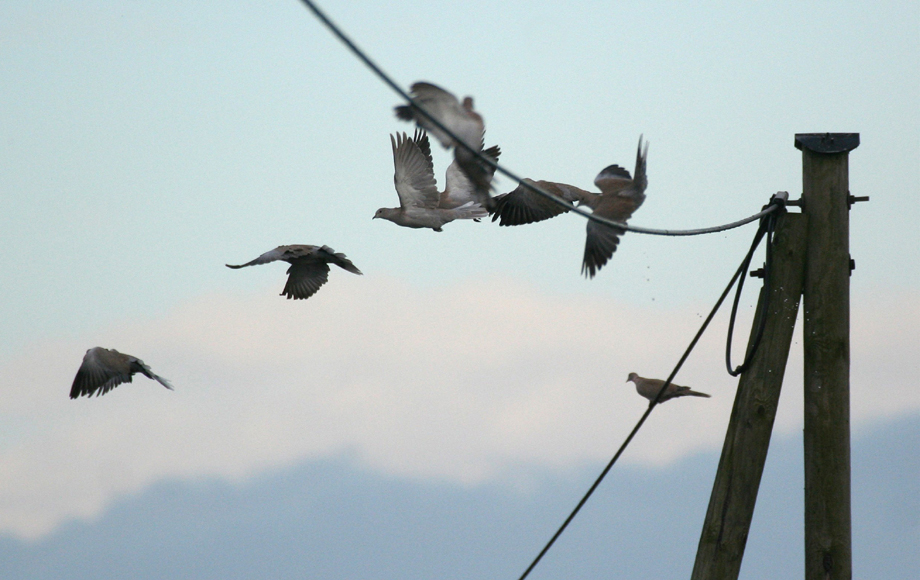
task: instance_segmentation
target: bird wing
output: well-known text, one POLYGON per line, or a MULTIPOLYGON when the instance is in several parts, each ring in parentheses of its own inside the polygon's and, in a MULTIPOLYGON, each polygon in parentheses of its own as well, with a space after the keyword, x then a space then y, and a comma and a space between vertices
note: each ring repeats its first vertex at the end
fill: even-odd
POLYGON ((635 183, 634 187, 640 194, 644 194, 644 192, 647 187, 647 174, 646 170, 648 150, 649 143, 646 141, 643 148, 643 137, 640 135, 637 151, 636 165, 633 179, 635 183))
POLYGON ((326 262, 333 263, 346 270, 355 274, 362 275, 362 272, 342 253, 336 253, 332 248, 323 245, 318 252, 326 262))
MULTIPOLYGON (((589 220, 586 227, 586 241, 583 264, 582 273, 591 278, 606 264, 616 250, 619 242, 619 237, 624 234, 627 230, 589 220)), ((614 195, 605 195, 601 200, 593 214, 617 222, 625 222, 641 204, 644 196, 639 199, 614 195)))
MULTIPOLYGON (((534 192, 524 185, 520 183, 515 190, 495 197, 492 221, 500 218, 500 225, 505 226, 522 225, 546 220, 568 211, 565 207, 553 202, 534 192)), ((571 205, 577 203, 587 203, 598 195, 567 184, 544 181, 536 181, 529 179, 522 180, 535 185, 567 202, 571 205)))
POLYGON ((402 207, 419 207, 433 209, 438 206, 439 199, 427 135, 422 131, 416 131, 414 138, 410 140, 405 133, 399 133, 390 137, 393 152, 395 169, 394 182, 402 207))
POLYGON ((493 170, 471 151, 459 145, 458 140, 474 151, 481 152, 483 148, 485 127, 483 118, 473 107, 472 97, 465 97, 462 103, 451 93, 435 85, 425 82, 418 82, 412 85, 410 94, 415 104, 397 106, 395 110, 398 118, 410 121, 415 121, 418 126, 431 134, 446 148, 454 147, 455 160, 461 170, 474 187, 474 199, 484 207, 491 207, 490 186, 493 170), (418 109, 423 109, 454 135, 449 135, 418 109))
MULTIPOLYGON (((643 140, 640 136, 637 154, 635 177, 630 177, 628 171, 616 165, 609 166, 600 172, 595 180, 595 184, 601 189, 602 195, 594 208, 594 214, 613 221, 625 223, 645 200, 644 192, 647 186, 646 163, 648 148, 648 142, 643 146, 643 140)), ((587 223, 587 231, 582 273, 591 278, 606 264, 616 250, 619 242, 619 238, 626 230, 592 221, 587 223)))
POLYGON ((611 165, 602 170, 595 179, 595 185, 601 190, 603 195, 613 195, 624 196, 644 200, 644 192, 648 185, 646 169, 647 165, 648 142, 643 143, 643 139, 640 135, 637 151, 635 174, 631 177, 628 170, 617 165, 611 165))
POLYGON ((95 347, 88 350, 78 371, 73 382, 70 394, 71 399, 84 395, 88 396, 105 394, 120 384, 133 381, 127 357, 116 351, 95 347))
POLYGON ((628 170, 615 164, 603 169, 596 177, 594 183, 601 190, 602 194, 609 195, 614 195, 634 184, 632 178, 628 170))
MULTIPOLYGON (((476 183, 456 158, 447 169, 445 177, 445 189, 440 195, 440 202, 439 207, 447 209, 455 208, 472 201, 477 203, 484 207, 488 207, 492 202, 489 192, 496 168, 483 163, 481 167, 482 172, 479 178, 480 184, 476 183), (482 185, 483 181, 487 185, 484 189, 482 185)), ((502 152, 498 146, 494 146, 481 152, 496 162, 502 152)))
MULTIPOLYGON (((665 382, 664 380, 658 379, 643 379, 644 385, 644 391, 643 395, 651 401, 655 399, 665 382)), ((670 383, 660 397, 659 402, 664 402, 678 396, 677 392, 683 387, 670 383)))
POLYGON ((241 265, 234 265, 226 264, 227 268, 237 269, 249 266, 265 264, 279 260, 289 261, 303 256, 312 255, 316 250, 318 246, 308 245, 283 245, 264 253, 257 258, 251 261, 241 265))
MULTIPOLYGON (((470 108, 464 107, 453 94, 435 85, 425 82, 417 82, 411 86, 410 95, 415 103, 472 147, 481 148, 483 125, 482 118, 470 108)), ((416 122, 418 126, 431 134, 446 148, 456 145, 455 140, 438 127, 414 105, 402 105, 395 108, 397 117, 403 120, 416 122)))
POLYGON ((281 295, 287 296, 288 299, 306 299, 315 294, 322 285, 328 281, 329 266, 324 260, 311 257, 306 257, 293 262, 287 271, 289 276, 281 295))

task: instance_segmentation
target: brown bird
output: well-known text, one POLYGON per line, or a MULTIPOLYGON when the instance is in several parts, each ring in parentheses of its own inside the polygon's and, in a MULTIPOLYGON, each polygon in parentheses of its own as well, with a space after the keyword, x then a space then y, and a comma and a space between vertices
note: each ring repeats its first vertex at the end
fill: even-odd
MULTIPOLYGON (((473 98, 468 96, 461 102, 451 93, 435 85, 425 82, 417 82, 411 86, 410 95, 416 103, 448 129, 468 146, 478 152, 482 152, 484 145, 484 121, 481 115, 473 109, 473 98)), ((459 169, 474 186, 473 193, 475 201, 487 209, 491 209, 493 202, 490 192, 494 168, 480 160, 476 155, 465 148, 458 145, 458 141, 439 128, 414 105, 401 105, 394 108, 399 119, 415 122, 418 126, 432 135, 446 148, 454 147, 454 156, 459 169)))
MULTIPOLYGON (((627 383, 631 381, 635 383, 637 392, 650 401, 654 401, 665 381, 658 379, 654 379, 644 378, 633 372, 628 375, 627 383)), ((659 400, 659 404, 674 398, 686 396, 692 396, 709 398, 711 395, 691 390, 690 387, 677 385, 671 382, 659 400)))
POLYGON ((116 350, 99 347, 95 347, 88 350, 84 356, 83 361, 74 379, 70 393, 70 398, 74 399, 80 396, 102 395, 113 389, 120 384, 132 381, 132 376, 139 372, 149 378, 157 381, 169 390, 174 390, 167 380, 153 373, 149 367, 141 360, 133 356, 121 353, 116 350))
MULTIPOLYGON (((457 219, 479 219, 489 214, 476 199, 475 187, 462 170, 456 160, 448 167, 446 174, 446 186, 443 192, 438 192, 428 136, 423 130, 417 129, 411 140, 404 132, 390 136, 395 168, 394 183, 400 202, 400 208, 379 208, 373 217, 389 220, 401 226, 413 228, 429 228, 440 232, 443 225, 457 219)), ((483 152, 497 159, 501 152, 497 146, 483 152)), ((491 180, 492 171, 487 176, 491 180)))
POLYGON ((291 264, 287 271, 289 277, 281 294, 290 299, 306 299, 316 293, 321 286, 328 281, 329 263, 333 263, 346 270, 358 275, 362 274, 344 254, 335 252, 327 246, 303 245, 283 245, 265 253, 250 262, 240 265, 225 264, 228 268, 237 269, 249 266, 264 264, 279 260, 285 261, 291 264))
MULTIPOLYGON (((648 147, 640 135, 634 176, 630 176, 629 171, 617 165, 610 165, 599 173, 594 182, 602 193, 590 192, 567 184, 544 181, 523 180, 540 187, 572 205, 589 206, 596 216, 623 223, 641 206, 645 198, 644 192, 647 186, 646 164, 648 147)), ((492 221, 500 220, 500 226, 523 225, 548 219, 570 210, 535 193, 523 185, 519 185, 515 190, 495 197, 492 221)), ((587 234, 582 269, 582 273, 591 278, 603 267, 616 251, 620 236, 626 232, 622 229, 588 220, 586 230, 587 234)))

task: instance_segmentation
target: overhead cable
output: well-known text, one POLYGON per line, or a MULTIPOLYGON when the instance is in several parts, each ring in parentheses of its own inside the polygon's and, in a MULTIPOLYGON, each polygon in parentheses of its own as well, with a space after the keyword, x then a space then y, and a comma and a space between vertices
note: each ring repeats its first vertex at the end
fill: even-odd
MULTIPOLYGON (((587 501, 619 458, 653 410, 659 403, 661 398, 696 345, 737 280, 746 272, 753 254, 764 235, 769 229, 772 244, 772 231, 775 225, 775 217, 783 211, 786 203, 785 191, 772 196, 769 206, 775 211, 766 211, 750 248, 741 264, 737 269, 698 331, 653 400, 609 462, 569 515, 519 578, 519 580, 524 580, 540 561, 567 527, 587 501)), ((753 351, 747 354, 753 357, 753 351)))
POLYGON ((509 178, 548 200, 588 219, 608 226, 643 234, 667 236, 690 236, 720 232, 735 228, 754 221, 775 210, 775 206, 769 206, 762 211, 747 218, 723 225, 705 228, 686 230, 658 229, 640 227, 603 218, 576 206, 546 191, 533 183, 524 180, 478 150, 470 146, 430 113, 406 92, 388 75, 337 26, 325 14, 312 0, 301 0, 327 28, 387 85, 437 127, 448 135, 460 146, 472 153, 479 161, 488 165, 509 178))

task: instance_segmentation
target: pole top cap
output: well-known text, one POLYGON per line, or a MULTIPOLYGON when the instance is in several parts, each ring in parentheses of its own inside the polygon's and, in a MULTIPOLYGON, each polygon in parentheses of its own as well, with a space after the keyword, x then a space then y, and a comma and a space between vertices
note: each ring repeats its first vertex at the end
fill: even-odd
POLYGON ((795 148, 802 150, 808 150, 814 152, 828 154, 843 153, 848 152, 858 147, 859 143, 859 133, 804 133, 795 135, 795 148))

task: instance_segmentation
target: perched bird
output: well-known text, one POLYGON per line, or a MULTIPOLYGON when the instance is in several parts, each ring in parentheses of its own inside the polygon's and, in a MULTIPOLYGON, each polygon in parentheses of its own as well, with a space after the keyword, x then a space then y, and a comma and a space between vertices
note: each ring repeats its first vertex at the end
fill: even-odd
POLYGON ((167 380, 153 373, 149 367, 141 360, 133 356, 121 353, 116 350, 99 347, 95 347, 87 350, 80 367, 73 382, 70 394, 71 400, 81 396, 103 395, 120 384, 132 381, 132 376, 139 372, 149 378, 157 381, 169 390, 174 390, 167 380))
POLYGON ((228 268, 237 269, 249 266, 264 264, 279 260, 285 261, 291 264, 287 271, 289 276, 281 295, 285 295, 289 299, 306 299, 315 294, 320 287, 328 281, 329 263, 333 263, 342 268, 355 274, 362 275, 360 271, 343 253, 336 253, 329 246, 301 245, 283 245, 265 253, 250 262, 240 265, 225 264, 228 268))
MULTIPOLYGON (((633 372, 628 375, 627 383, 631 381, 635 383, 637 392, 650 401, 654 401, 665 381, 658 379, 652 379, 644 378, 633 372)), ((689 387, 677 385, 671 382, 659 400, 659 404, 674 398, 686 396, 692 396, 709 398, 711 395, 691 390, 689 387)))
MULTIPOLYGON (((523 180, 538 186, 572 205, 589 206, 596 216, 623 223, 641 206, 645 198, 644 192, 647 186, 646 164, 648 147, 640 135, 634 176, 630 176, 629 171, 617 165, 610 165, 599 173, 594 182, 602 193, 590 192, 570 185, 545 181, 523 180)), ((515 190, 495 197, 492 221, 500 220, 500 226, 523 225, 548 219, 568 211, 567 207, 554 203, 523 185, 519 185, 515 190)), ((616 250, 621 235, 625 233, 623 229, 589 220, 586 227, 587 233, 582 269, 582 273, 591 278, 606 264, 616 250)))
MULTIPOLYGON (((471 183, 454 161, 446 172, 446 189, 439 194, 434 173, 429 140, 425 131, 417 130, 411 140, 404 132, 390 136, 395 168, 394 183, 400 202, 400 208, 379 208, 373 217, 389 220, 401 226, 413 228, 429 228, 440 232, 443 225, 457 219, 477 219, 488 216, 488 212, 475 200, 471 183)), ((493 147, 486 152, 496 158, 500 153, 499 147, 493 147)))
MULTIPOLYGON (((473 98, 468 96, 461 102, 451 93, 435 85, 425 82, 417 82, 411 86, 410 95, 415 103, 437 120, 468 146, 478 152, 483 152, 484 142, 484 121, 481 115, 473 109, 473 98)), ((421 112, 416 105, 395 106, 396 117, 406 121, 414 121, 418 126, 432 135, 446 148, 453 148, 458 169, 464 174, 473 186, 472 194, 475 200, 486 209, 491 209, 493 202, 490 193, 494 168, 480 160, 474 153, 462 146, 421 112)))

